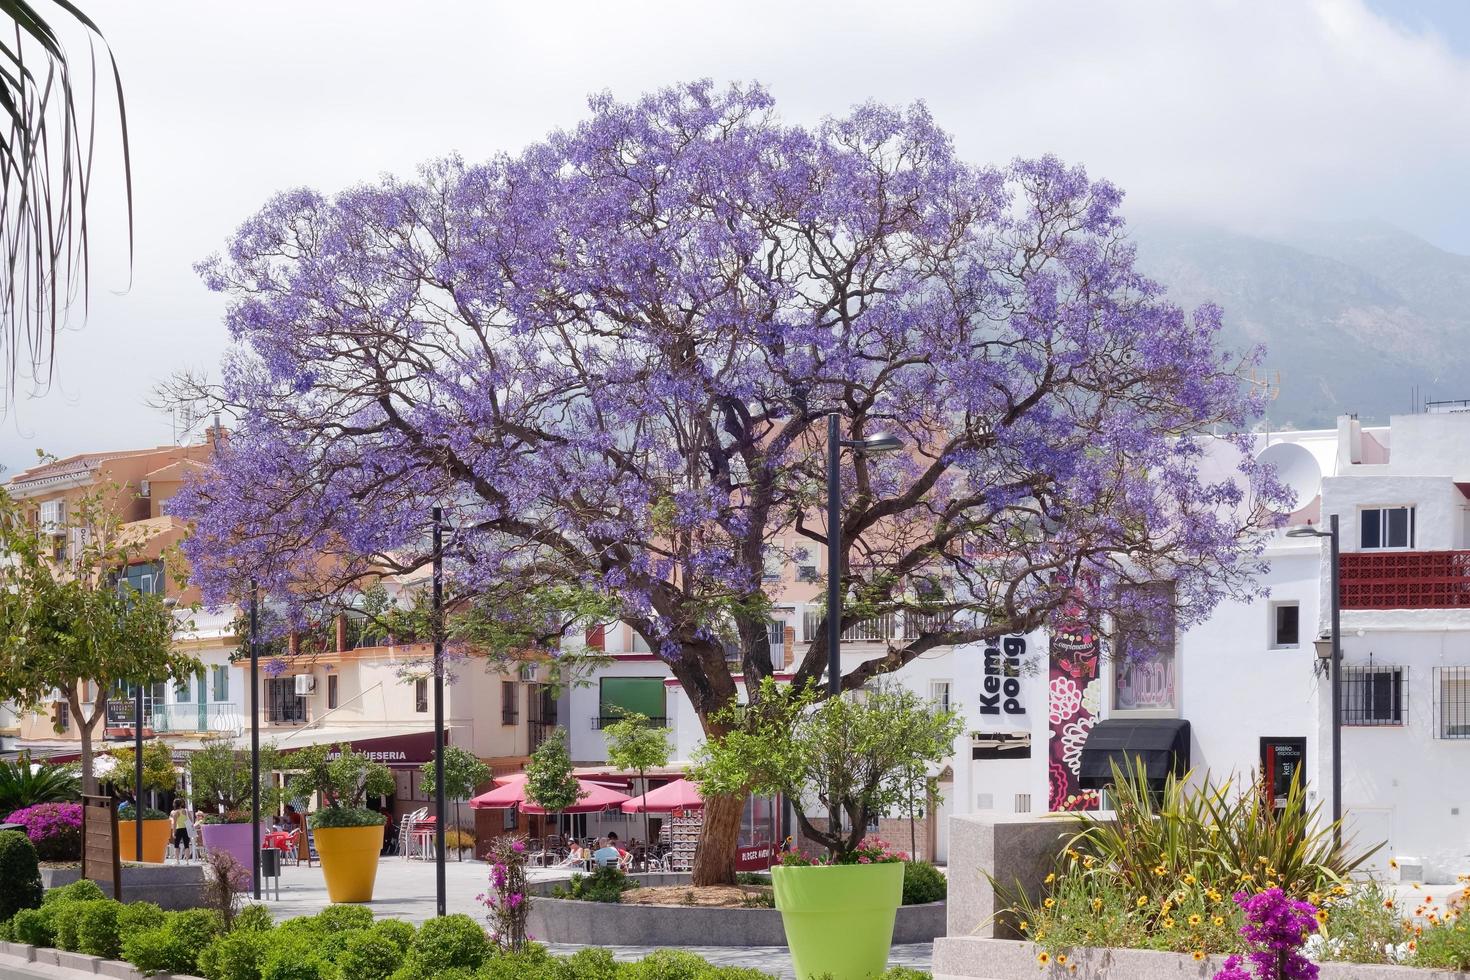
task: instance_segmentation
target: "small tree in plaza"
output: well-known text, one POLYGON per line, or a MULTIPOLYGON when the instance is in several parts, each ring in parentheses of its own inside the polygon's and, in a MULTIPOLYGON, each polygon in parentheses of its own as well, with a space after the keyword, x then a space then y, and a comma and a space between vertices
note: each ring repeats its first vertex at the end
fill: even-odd
POLYGON ((125 533, 114 506, 124 488, 106 484, 67 505, 71 546, 61 555, 42 547, 51 537, 39 535, 23 503, 0 490, 0 551, 9 557, 0 566, 0 700, 14 701, 20 708, 43 709, 59 690, 80 733, 80 769, 84 792, 95 793, 94 739, 106 716, 107 701, 126 685, 146 684, 189 677, 201 669, 197 658, 173 649, 174 636, 188 625, 178 618, 162 594, 138 591, 121 579, 128 566, 150 558, 134 539, 125 533))
POLYGON ((561 814, 576 803, 584 794, 575 776, 568 749, 565 729, 558 728, 534 751, 526 767, 526 797, 546 811, 557 815, 559 827, 561 814))
POLYGON ((804 835, 826 847, 835 862, 844 862, 856 851, 871 820, 907 803, 913 770, 949 756, 963 723, 954 713, 938 710, 911 691, 895 687, 820 701, 809 691, 791 691, 768 679, 758 702, 728 711, 729 736, 704 743, 691 773, 704 791, 735 796, 751 791, 762 795, 783 794, 791 802, 804 835), (826 814, 825 823, 814 818, 818 811, 826 814))
MULTIPOLYGON (((637 772, 643 789, 643 798, 646 803, 648 770, 668 765, 671 752, 668 729, 653 725, 648 717, 639 713, 627 713, 617 721, 604 726, 609 762, 619 768, 637 772)), ((652 845, 650 816, 645 808, 645 844, 652 845)))
MULTIPOLYGON (((465 749, 455 746, 446 746, 444 756, 444 778, 446 799, 453 802, 457 822, 459 804, 473 793, 474 789, 491 778, 491 769, 477 756, 465 749)), ((420 767, 420 792, 431 799, 436 792, 435 781, 435 760, 431 759, 420 767)), ((459 860, 463 859, 463 848, 455 848, 461 852, 459 860)))
MULTIPOLYGON (((170 746, 159 738, 143 743, 143 790, 154 790, 160 792, 173 792, 179 783, 170 746)), ((112 765, 106 777, 118 792, 132 800, 138 812, 142 812, 142 794, 136 783, 136 753, 132 747, 119 747, 108 752, 112 765)))
MULTIPOLYGON (((191 788, 195 805, 225 823, 246 822, 250 819, 251 791, 250 752, 234 748, 228 741, 214 740, 190 754, 188 762, 191 788)), ((259 790, 260 810, 262 816, 275 813, 282 791, 275 786, 271 774, 281 768, 280 752, 272 742, 260 747, 259 774, 259 790)))
POLYGON ((286 757, 285 765, 301 771, 290 779, 287 795, 298 799, 316 796, 320 806, 308 817, 312 829, 382 825, 385 819, 382 814, 366 808, 366 797, 371 796, 391 796, 397 787, 391 770, 344 743, 334 747, 326 745, 311 746, 295 751, 286 757))
MULTIPOLYGON (((1289 496, 1253 460, 1241 436, 1223 470, 1200 466, 1212 430, 1244 433, 1261 409, 1261 391, 1241 381, 1259 359, 1217 349, 1223 314, 1209 304, 1186 313, 1136 269, 1116 187, 1049 156, 990 168, 964 162, 924 106, 865 105, 810 127, 783 122, 764 88, 693 82, 625 103, 602 94, 577 128, 485 164, 441 160, 414 181, 390 180, 329 197, 304 189, 274 197, 202 271, 209 286, 230 295, 229 325, 237 342, 222 386, 181 385, 181 397, 205 397, 239 422, 229 443, 172 504, 197 527, 185 548, 208 602, 224 602, 244 580, 303 604, 338 596, 382 571, 416 576, 433 561, 430 510, 451 500, 445 588, 465 607, 485 611, 487 633, 533 641, 557 661, 569 654, 563 636, 612 619, 630 625, 682 686, 709 740, 725 739, 741 690, 754 702, 776 671, 769 622, 782 578, 765 572, 825 550, 836 555, 842 631, 883 625, 882 642, 838 679, 851 692, 935 649, 1039 629, 1060 612, 1097 626, 1131 602, 1172 601, 1182 628, 1220 601, 1258 593, 1264 535, 1289 496), (839 527, 822 519, 829 416, 843 441, 892 434, 905 448, 884 456, 843 454, 839 527), (607 610, 589 618, 586 603, 537 601, 565 594, 596 596, 607 610), (1170 579, 1173 599, 1136 586, 1170 579)), ((739 795, 708 797, 696 881, 733 882, 739 795)), ((820 622, 789 660, 793 689, 826 698, 827 624, 820 622)))

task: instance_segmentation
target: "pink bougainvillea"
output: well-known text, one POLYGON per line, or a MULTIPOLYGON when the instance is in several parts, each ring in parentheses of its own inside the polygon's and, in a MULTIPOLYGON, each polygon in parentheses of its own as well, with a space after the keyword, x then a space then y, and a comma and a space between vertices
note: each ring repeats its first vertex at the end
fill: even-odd
POLYGON ((7 822, 22 825, 34 845, 41 860, 58 861, 79 860, 81 855, 82 806, 78 803, 42 803, 13 812, 6 818, 7 822))

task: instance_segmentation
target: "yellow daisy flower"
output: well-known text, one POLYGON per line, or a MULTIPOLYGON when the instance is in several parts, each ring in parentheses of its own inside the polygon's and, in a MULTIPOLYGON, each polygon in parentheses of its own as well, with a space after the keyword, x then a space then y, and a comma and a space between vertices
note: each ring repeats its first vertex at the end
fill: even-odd
POLYGON ((1043 907, 1049 909, 1055 906, 1055 900, 1051 897, 1044 898, 1043 907))
POLYGON ((1203 961, 1207 955, 1201 950, 1196 950, 1192 952, 1192 959, 1196 962, 1203 961))
POLYGON ((1037 956, 1037 961, 1041 966, 1045 966, 1049 964, 1051 960, 1051 957, 1049 953, 1043 950, 1037 956))
POLYGON ((1174 918, 1166 916, 1162 921, 1162 925, 1167 929, 1172 929, 1175 924, 1174 918))
POLYGON ((1148 899, 1144 896, 1139 896, 1136 901, 1136 905, 1139 909, 1145 907, 1148 903, 1148 899))
POLYGON ((1197 914, 1191 914, 1187 920, 1190 926, 1196 927, 1200 925, 1202 921, 1202 917, 1197 914))
POLYGON ((1216 915, 1212 920, 1212 924, 1217 927, 1222 927, 1225 923, 1224 917, 1216 915))
POLYGON ((1053 883, 1056 879, 1055 873, 1049 873, 1044 880, 1044 884, 1049 884, 1053 883))
POLYGON ((1316 921, 1320 924, 1326 924, 1328 920, 1329 916, 1326 910, 1319 909, 1315 915, 1316 921))

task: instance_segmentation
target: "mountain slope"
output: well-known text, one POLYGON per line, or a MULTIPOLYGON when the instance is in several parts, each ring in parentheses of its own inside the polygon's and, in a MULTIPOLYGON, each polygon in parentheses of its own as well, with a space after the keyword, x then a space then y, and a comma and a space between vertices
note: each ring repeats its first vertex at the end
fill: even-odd
POLYGON ((1385 422, 1390 413, 1410 411, 1414 386, 1427 398, 1470 398, 1470 257, 1445 252, 1400 230, 1382 224, 1318 225, 1266 238, 1195 225, 1142 222, 1133 227, 1141 268, 1168 286, 1172 299, 1187 307, 1213 300, 1225 310, 1225 343, 1237 347, 1265 344, 1269 376, 1281 372, 1281 391, 1269 414, 1272 426, 1308 427, 1330 425, 1337 414, 1357 412, 1364 421, 1385 422))

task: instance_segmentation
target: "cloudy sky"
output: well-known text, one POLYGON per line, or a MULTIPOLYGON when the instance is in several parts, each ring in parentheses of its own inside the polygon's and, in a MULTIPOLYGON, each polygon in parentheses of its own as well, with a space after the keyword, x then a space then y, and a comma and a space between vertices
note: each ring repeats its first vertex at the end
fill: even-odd
POLYGON ((225 345, 221 298, 205 292, 191 269, 274 191, 303 184, 331 191, 455 151, 471 159, 513 150, 583 115, 587 93, 607 88, 623 98, 691 77, 763 81, 791 121, 811 121, 864 100, 925 101, 976 163, 1053 151, 1121 184, 1135 215, 1164 214, 1254 230, 1305 221, 1384 219, 1455 252, 1470 253, 1470 4, 1459 0, 1138 0, 1055 2, 1025 0, 778 2, 459 2, 153 0, 128 6, 89 4, 118 57, 126 90, 135 175, 136 253, 130 284, 117 193, 109 186, 94 216, 94 290, 88 320, 60 339, 56 380, 41 397, 22 397, 0 423, 0 462, 13 470, 31 461, 38 447, 57 454, 162 444, 171 440, 171 420, 146 406, 151 387, 178 368, 212 369, 225 345))

